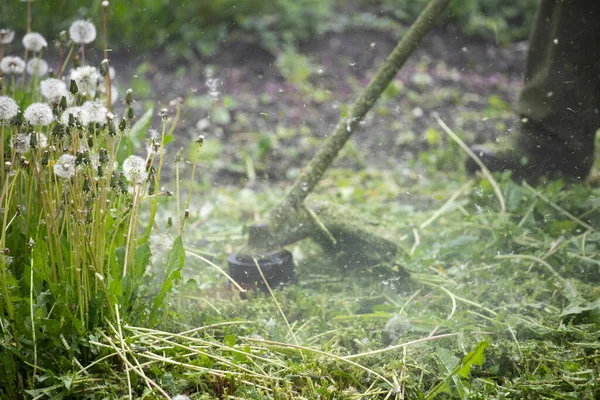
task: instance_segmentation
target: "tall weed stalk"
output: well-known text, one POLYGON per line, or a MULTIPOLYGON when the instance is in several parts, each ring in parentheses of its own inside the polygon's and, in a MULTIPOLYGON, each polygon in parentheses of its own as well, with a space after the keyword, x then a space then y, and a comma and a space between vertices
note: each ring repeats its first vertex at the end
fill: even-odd
MULTIPOLYGON (((6 375, 0 389, 0 398, 17 398, 18 394, 61 371, 90 362, 93 356, 86 343, 96 328, 117 324, 117 310, 141 320, 150 315, 149 307, 144 306, 142 284, 152 254, 148 243, 160 197, 160 172, 164 159, 164 145, 170 140, 179 116, 179 104, 175 103, 176 117, 171 120, 166 109, 161 111, 162 134, 151 138, 146 158, 132 155, 135 145, 148 129, 153 114, 150 110, 134 125, 133 94, 128 90, 122 105, 114 103, 123 113, 120 119, 111 112, 117 92, 111 84, 113 72, 106 58, 97 68, 83 63, 85 46, 94 41, 97 32, 90 21, 75 21, 68 34, 62 31, 57 40, 60 64, 54 75, 40 56, 49 43, 39 34, 23 41, 26 54, 33 58, 27 66, 24 60, 10 54, 10 41, 3 41, 5 55, 0 65, 5 77, 0 96, 0 225, 0 364, 4 366, 6 375), (142 216, 144 207, 149 208, 150 218, 145 225, 142 216), (37 59, 37 69, 28 65, 37 59)), ((174 269, 181 268, 181 263, 174 263, 174 269)))

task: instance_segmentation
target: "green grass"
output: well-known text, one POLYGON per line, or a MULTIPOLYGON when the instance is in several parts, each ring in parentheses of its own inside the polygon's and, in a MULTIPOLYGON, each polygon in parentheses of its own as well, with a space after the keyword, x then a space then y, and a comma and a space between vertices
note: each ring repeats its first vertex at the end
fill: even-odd
MULTIPOLYGON (((598 390, 599 277, 598 258, 600 236, 573 218, 581 215, 584 224, 598 221, 598 189, 580 184, 567 188, 557 183, 534 189, 502 178, 499 183, 507 203, 507 213, 498 213, 498 203, 487 181, 476 179, 458 183, 456 175, 446 175, 416 186, 398 180, 393 172, 333 170, 314 198, 336 202, 336 181, 368 192, 368 202, 363 195, 346 198, 356 212, 377 218, 399 239, 402 250, 394 264, 365 266, 345 272, 332 257, 308 240, 291 247, 297 262, 298 284, 275 292, 275 297, 257 291, 241 301, 216 270, 195 258, 188 257, 167 319, 155 327, 137 327, 127 324, 94 333, 88 342, 99 362, 82 372, 81 368, 49 380, 58 386, 48 392, 93 398, 128 396, 128 380, 123 357, 130 363, 129 378, 133 393, 159 399, 161 393, 146 378, 171 395, 186 393, 193 398, 323 398, 408 398, 460 398, 468 395, 483 398, 506 396, 517 398, 594 398, 598 390), (410 192, 416 201, 395 200, 399 191, 410 192), (422 199, 429 199, 432 207, 421 207, 422 199), (459 190, 456 200, 446 203, 459 190)), ((209 219, 201 223, 192 215, 186 240, 188 251, 199 251, 222 267, 227 254, 244 243, 243 230, 254 212, 264 213, 283 191, 266 187, 257 192, 232 188, 211 189, 203 200, 215 206, 209 219)))

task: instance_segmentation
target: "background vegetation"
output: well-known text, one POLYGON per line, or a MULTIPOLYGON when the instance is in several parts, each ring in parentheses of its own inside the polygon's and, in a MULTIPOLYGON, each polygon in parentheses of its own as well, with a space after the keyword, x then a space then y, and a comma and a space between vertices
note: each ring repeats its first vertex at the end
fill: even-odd
MULTIPOLYGON (((112 1, 110 9, 110 25, 119 29, 119 43, 113 43, 113 48, 140 51, 165 48, 172 57, 183 57, 191 59, 201 54, 211 54, 223 39, 237 37, 252 38, 267 48, 274 48, 286 41, 302 41, 323 34, 327 31, 349 29, 356 26, 367 28, 382 25, 390 26, 390 22, 408 23, 414 19, 428 0, 370 0, 365 3, 351 0, 247 0, 243 1, 229 0, 172 1, 168 0, 138 0, 134 3, 123 1, 112 1)), ((455 24, 463 34, 494 39, 500 42, 525 40, 537 0, 457 0, 452 2, 445 21, 455 24)), ((57 32, 68 28, 67 15, 84 18, 99 14, 100 0, 55 0, 36 2, 33 17, 40 32, 50 37, 57 32), (60 14, 56 13, 55 9, 68 10, 60 14)), ((16 0, 0 1, 0 27, 18 28, 22 25, 16 22, 25 20, 26 3, 16 0)))

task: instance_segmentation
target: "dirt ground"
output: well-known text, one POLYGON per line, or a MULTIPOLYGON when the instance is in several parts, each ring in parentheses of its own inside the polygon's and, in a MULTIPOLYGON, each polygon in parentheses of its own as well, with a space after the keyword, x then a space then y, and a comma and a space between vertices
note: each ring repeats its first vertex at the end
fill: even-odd
MULTIPOLYGON (((183 118, 176 132, 175 147, 186 148, 190 140, 200 134, 205 135, 210 150, 206 160, 211 161, 213 178, 220 183, 243 183, 250 177, 248 160, 258 179, 262 177, 284 182, 291 180, 317 149, 322 139, 329 134, 345 110, 394 47, 401 35, 390 31, 355 30, 349 32, 328 34, 321 38, 298 44, 298 52, 309 57, 312 73, 306 82, 291 83, 283 77, 276 63, 276 56, 254 44, 239 41, 224 43, 214 56, 199 59, 194 64, 162 61, 160 55, 125 60, 127 54, 117 55, 115 64, 126 82, 143 79, 151 87, 155 104, 166 105, 172 98, 184 98, 183 118), (137 68, 142 62, 146 66, 142 73, 137 68), (208 69, 214 80, 209 82, 208 69)), ((335 165, 356 168, 372 167, 397 169, 413 175, 422 155, 445 146, 447 139, 431 117, 436 113, 468 143, 483 142, 508 135, 516 118, 513 109, 520 88, 526 50, 525 42, 501 47, 494 43, 462 37, 455 27, 447 26, 430 33, 397 76, 384 96, 369 114, 335 165)), ((426 174, 425 170, 418 170, 417 175, 426 174)))

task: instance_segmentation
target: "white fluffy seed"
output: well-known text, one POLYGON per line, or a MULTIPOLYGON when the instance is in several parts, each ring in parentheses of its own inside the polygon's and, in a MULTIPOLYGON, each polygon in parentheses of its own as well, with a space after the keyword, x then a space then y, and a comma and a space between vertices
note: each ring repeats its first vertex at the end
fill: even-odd
POLYGON ((78 20, 73 22, 69 30, 70 39, 74 42, 80 44, 86 44, 90 43, 94 41, 96 37, 96 29, 93 23, 83 20, 78 20))
POLYGON ((25 119, 32 125, 43 125, 41 126, 49 125, 54 119, 51 108, 47 104, 41 103, 33 103, 25 110, 24 115, 25 119))
POLYGON ((23 38, 22 43, 26 49, 35 52, 39 52, 43 48, 48 46, 46 39, 40 34, 35 32, 31 32, 26 34, 23 38))

